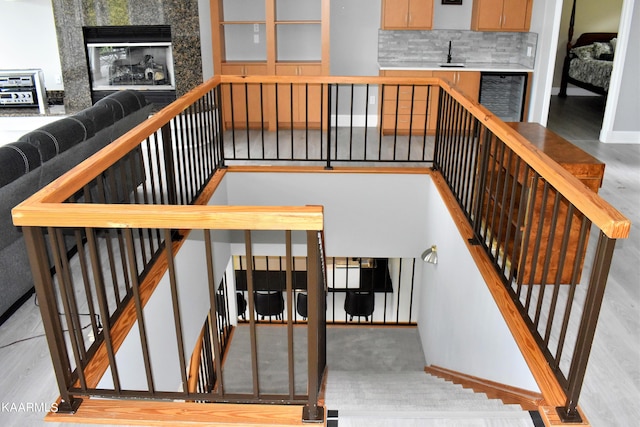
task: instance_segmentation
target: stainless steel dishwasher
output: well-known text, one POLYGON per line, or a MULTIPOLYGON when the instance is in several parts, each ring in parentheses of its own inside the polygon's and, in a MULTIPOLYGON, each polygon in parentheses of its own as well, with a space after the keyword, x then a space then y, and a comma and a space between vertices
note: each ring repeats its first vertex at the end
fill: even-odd
POLYGON ((482 72, 480 84, 479 102, 486 108, 499 118, 506 122, 515 121, 513 122, 523 121, 524 117, 525 101, 527 89, 527 73, 511 73, 489 72, 482 72))

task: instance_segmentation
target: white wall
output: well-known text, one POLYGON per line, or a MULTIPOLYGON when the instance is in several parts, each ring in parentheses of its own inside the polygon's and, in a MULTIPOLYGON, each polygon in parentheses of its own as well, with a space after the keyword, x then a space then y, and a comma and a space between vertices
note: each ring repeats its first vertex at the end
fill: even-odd
POLYGON ((640 39, 640 7, 632 0, 624 0, 617 45, 613 68, 608 100, 600 136, 601 141, 611 143, 640 143, 640 85, 638 78, 640 74, 640 51, 636 42, 640 39))
POLYGON ((555 60, 558 42, 558 38, 561 15, 562 2, 550 0, 535 0, 533 5, 530 31, 538 34, 534 72, 532 81, 530 107, 528 117, 528 121, 539 123, 546 126, 548 117, 555 60))
POLYGON ((44 74, 45 86, 47 90, 63 90, 62 74, 51 0, 38 0, 14 1, 0 0, 0 15, 2 19, 2 25, 0 25, 0 69, 42 69, 44 74))
POLYGON ((447 29, 470 30, 472 11, 472 1, 463 1, 461 5, 443 5, 441 1, 436 0, 434 3, 433 29, 447 29))
POLYGON ((419 305, 418 326, 427 363, 505 384, 533 391, 540 391, 530 372, 487 287, 434 184, 430 182, 428 194, 428 206, 425 217, 429 224, 426 241, 430 244, 436 244, 438 249, 438 265, 422 263, 422 295, 419 305))
POLYGON ((402 174, 396 175, 387 174, 309 173, 292 174, 276 173, 237 173, 226 173, 224 180, 231 205, 284 205, 289 206, 324 205, 326 250, 328 256, 386 257, 408 258, 419 257, 425 246, 423 238, 427 228, 424 218, 426 199, 423 192, 429 179, 427 175, 402 174))
MULTIPOLYGON (((420 262, 415 265, 419 299, 414 304, 427 363, 433 364, 517 387, 535 391, 539 390, 520 352, 433 183, 428 175, 348 174, 301 173, 297 174, 271 173, 238 173, 226 173, 224 181, 231 205, 324 205, 326 248, 328 256, 356 256, 417 258, 431 244, 438 245, 439 263, 435 265, 420 262)), ((397 263, 389 267, 393 277, 399 274, 397 263)), ((405 269, 401 274, 406 275, 411 273, 405 269)))

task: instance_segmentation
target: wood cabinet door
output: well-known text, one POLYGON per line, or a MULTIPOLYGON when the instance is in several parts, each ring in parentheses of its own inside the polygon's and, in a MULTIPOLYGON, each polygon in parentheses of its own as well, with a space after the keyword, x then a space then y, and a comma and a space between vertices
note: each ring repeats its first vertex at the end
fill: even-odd
POLYGON ((500 30, 502 21, 503 5, 504 0, 474 0, 472 15, 472 30, 500 30))
MULTIPOLYGON (((277 92, 278 119, 278 124, 285 127, 304 127, 307 120, 311 127, 319 127, 322 108, 321 95, 322 97, 322 88, 320 84, 295 84, 291 85, 287 84, 279 84, 277 92)), ((322 64, 276 64, 276 74, 286 76, 318 76, 322 75, 322 64)))
MULTIPOLYGON (((428 104, 428 98, 438 91, 433 87, 404 85, 400 86, 386 85, 383 91, 380 87, 380 125, 385 134, 396 132, 400 134, 412 133, 419 134, 424 132, 425 127, 430 121, 432 110, 432 102, 428 104)), ((432 71, 385 70, 380 75, 391 77, 432 77, 432 71)))
POLYGON ((409 10, 407 27, 411 29, 431 29, 433 20, 433 0, 409 0, 409 10))
POLYGON ((382 19, 383 17, 382 29, 403 29, 407 27, 409 14, 409 6, 410 0, 383 0, 382 19))
POLYGON ((456 87, 468 97, 474 101, 478 101, 479 97, 480 83, 480 72, 470 71, 459 71, 457 80, 456 87))
MULTIPOLYGON (((267 94, 265 89, 261 91, 259 85, 249 85, 235 84, 231 87, 230 85, 224 85, 222 90, 223 100, 223 111, 225 126, 228 127, 233 126, 237 128, 256 127, 260 127, 264 119, 265 127, 268 121, 267 100, 267 94)), ((266 75, 268 67, 264 64, 227 64, 222 65, 221 70, 221 74, 235 75, 266 75)))
POLYGON ((472 71, 436 71, 433 73, 434 77, 439 77, 448 80, 452 86, 465 94, 469 98, 475 101, 477 101, 479 97, 480 79, 480 72, 472 71))
POLYGON ((517 31, 528 31, 530 22, 529 7, 530 0, 507 0, 504 2, 501 26, 502 30, 517 31))

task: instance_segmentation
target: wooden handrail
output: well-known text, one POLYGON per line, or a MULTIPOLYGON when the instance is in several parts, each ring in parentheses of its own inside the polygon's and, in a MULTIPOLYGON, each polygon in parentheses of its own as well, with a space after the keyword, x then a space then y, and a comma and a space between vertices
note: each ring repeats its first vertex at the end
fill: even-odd
POLYGON ((479 103, 468 99, 445 81, 441 81, 440 86, 474 116, 508 147, 570 202, 609 238, 620 239, 629 237, 631 222, 611 205, 587 187, 578 179, 521 135, 505 124, 479 103))
POLYGON ((13 209, 14 224, 20 226, 84 227, 107 228, 160 228, 249 230, 323 230, 323 209, 319 206, 221 206, 163 205, 161 210, 157 205, 127 204, 79 204, 63 203, 59 204, 43 203, 24 203, 13 209))
POLYGON ((223 75, 214 77, 186 94, 100 151, 41 191, 36 199, 30 199, 13 210, 15 225, 39 225, 65 226, 80 225, 80 221, 69 219, 69 210, 73 210, 75 216, 91 222, 81 225, 138 227, 143 226, 176 226, 170 221, 179 220, 179 224, 198 223, 200 227, 222 220, 232 228, 242 228, 246 223, 259 219, 260 226, 272 230, 279 215, 315 230, 320 221, 315 212, 302 212, 295 208, 245 208, 227 210, 211 207, 184 207, 172 206, 162 210, 162 218, 152 218, 158 210, 147 206, 135 206, 101 205, 83 206, 79 204, 67 207, 48 204, 62 202, 75 193, 97 175, 116 162, 142 141, 151 135, 213 88, 222 83, 254 83, 273 84, 277 83, 312 84, 430 85, 439 86, 453 97, 556 189, 610 238, 627 238, 630 230, 630 221, 600 197, 586 188, 580 181, 496 117, 479 103, 472 101, 452 87, 447 81, 438 78, 321 76, 239 76, 223 75), (111 218, 119 218, 116 224, 111 218))

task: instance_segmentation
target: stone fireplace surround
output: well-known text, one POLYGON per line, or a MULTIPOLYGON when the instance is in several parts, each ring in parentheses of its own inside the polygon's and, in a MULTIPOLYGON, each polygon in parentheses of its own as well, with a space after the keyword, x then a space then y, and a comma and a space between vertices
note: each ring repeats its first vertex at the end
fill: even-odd
POLYGON ((64 103, 67 114, 77 112, 92 105, 88 63, 84 46, 83 27, 92 26, 136 25, 169 25, 171 29, 176 86, 176 96, 181 96, 203 82, 198 11, 198 0, 53 0, 53 9, 64 84, 64 103))

